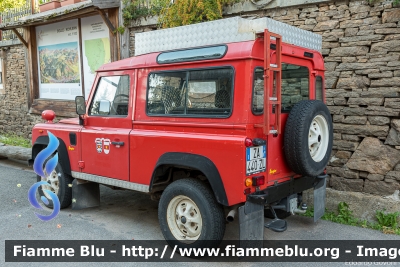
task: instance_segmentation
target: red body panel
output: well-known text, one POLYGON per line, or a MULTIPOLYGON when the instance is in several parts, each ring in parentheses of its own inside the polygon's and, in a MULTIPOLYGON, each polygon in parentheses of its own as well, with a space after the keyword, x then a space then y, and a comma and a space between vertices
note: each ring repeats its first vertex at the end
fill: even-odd
POLYGON ((81 150, 82 144, 78 137, 77 143, 75 146, 70 143, 69 138, 69 133, 76 133, 78 136, 82 127, 78 123, 74 124, 65 124, 60 122, 56 124, 50 123, 44 123, 35 125, 32 131, 32 139, 33 143, 41 136, 48 136, 48 130, 58 138, 64 141, 68 154, 71 164, 71 171, 79 171, 78 162, 81 157, 81 150))
MULTIPOLYGON (((286 165, 283 150, 283 134, 276 136, 263 136, 262 128, 254 126, 263 123, 263 116, 251 113, 254 68, 263 66, 263 40, 252 41, 227 44, 228 52, 222 59, 159 65, 156 60, 159 53, 148 54, 104 65, 99 70, 88 101, 88 107, 92 100, 99 76, 129 74, 131 78, 129 113, 126 118, 86 116, 84 126, 74 125, 77 121, 65 120, 57 124, 39 124, 34 127, 32 138, 34 142, 39 135, 47 135, 46 131, 40 134, 38 130, 49 130, 69 146, 69 132, 79 132, 77 145, 68 151, 72 170, 112 178, 126 180, 139 184, 150 185, 154 169, 160 156, 168 152, 181 152, 200 155, 210 159, 216 166, 220 174, 228 200, 229 205, 234 205, 245 201, 246 158, 245 137, 267 139, 267 172, 256 174, 266 176, 266 184, 259 188, 263 189, 277 182, 282 182, 295 175, 286 165), (233 111, 229 118, 207 118, 150 116, 146 115, 146 98, 148 74, 155 71, 210 68, 224 66, 234 68, 234 82, 233 111), (97 151, 96 138, 103 139, 102 152, 97 151), (109 146, 109 154, 104 153, 104 140, 109 146), (116 147, 111 141, 124 142, 124 146, 116 147), (78 168, 78 161, 84 161, 85 168, 78 168)), ((309 67, 309 86, 310 100, 315 97, 315 75, 323 76, 324 69, 322 56, 318 52, 284 44, 282 48, 282 62, 309 67), (314 58, 304 58, 304 52, 313 52, 314 58)), ((282 125, 285 125, 288 114, 282 113, 282 125)), ((251 187, 251 192, 255 192, 255 187, 251 187)))

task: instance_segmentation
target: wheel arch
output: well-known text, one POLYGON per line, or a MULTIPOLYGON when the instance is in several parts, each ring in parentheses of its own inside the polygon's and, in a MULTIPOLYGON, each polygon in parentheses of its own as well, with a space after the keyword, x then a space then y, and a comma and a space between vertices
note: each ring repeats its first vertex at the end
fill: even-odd
POLYGON ((171 165, 198 170, 204 174, 212 189, 217 202, 225 206, 229 206, 227 197, 222 180, 222 179, 218 170, 214 163, 208 158, 204 156, 195 154, 176 152, 169 152, 160 156, 153 171, 149 189, 151 192, 156 176, 157 170, 167 165, 171 165))
MULTIPOLYGON (((68 155, 67 148, 63 140, 59 138, 57 138, 59 141, 59 145, 57 149, 57 151, 59 155, 59 161, 62 167, 64 173, 71 175, 71 170, 70 161, 68 155)), ((47 136, 39 136, 33 145, 32 150, 32 160, 34 160, 41 150, 42 151, 49 143, 49 137, 47 136)))

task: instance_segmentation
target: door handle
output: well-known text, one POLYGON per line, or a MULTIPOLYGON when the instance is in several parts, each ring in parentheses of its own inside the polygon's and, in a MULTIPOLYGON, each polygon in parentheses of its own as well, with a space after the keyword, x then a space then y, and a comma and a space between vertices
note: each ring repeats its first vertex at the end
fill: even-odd
POLYGON ((118 142, 112 141, 111 144, 116 145, 123 146, 124 144, 124 142, 118 142))

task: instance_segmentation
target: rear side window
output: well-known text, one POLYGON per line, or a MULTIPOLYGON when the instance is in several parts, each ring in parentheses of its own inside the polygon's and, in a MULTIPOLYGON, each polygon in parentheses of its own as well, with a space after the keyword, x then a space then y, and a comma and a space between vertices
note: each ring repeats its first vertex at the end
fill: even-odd
MULTIPOLYGON (((294 65, 290 64, 282 63, 282 76, 281 89, 282 93, 281 97, 282 103, 282 107, 281 111, 284 113, 289 113, 293 106, 300 101, 305 99, 309 99, 309 71, 307 67, 294 65)), ((263 72, 263 68, 256 68, 254 73, 253 84, 253 90, 252 109, 253 113, 257 115, 263 113, 264 85, 263 72)), ((275 85, 275 74, 273 83, 275 87, 275 85)))
POLYGON ((315 98, 316 100, 320 100, 323 101, 323 80, 321 76, 317 76, 316 79, 315 98))
POLYGON ((252 106, 252 110, 254 114, 259 114, 263 113, 264 97, 264 83, 263 72, 263 68, 256 68, 254 73, 253 80, 253 93, 252 106))
POLYGON ((170 116, 226 117, 230 115, 232 111, 233 81, 233 68, 222 68, 220 69, 194 70, 171 72, 151 73, 148 79, 147 102, 147 115, 170 116))
POLYGON ((307 67, 300 66, 289 64, 282 64, 282 111, 287 113, 291 110, 294 105, 302 100, 306 100, 309 99, 309 72, 307 67))

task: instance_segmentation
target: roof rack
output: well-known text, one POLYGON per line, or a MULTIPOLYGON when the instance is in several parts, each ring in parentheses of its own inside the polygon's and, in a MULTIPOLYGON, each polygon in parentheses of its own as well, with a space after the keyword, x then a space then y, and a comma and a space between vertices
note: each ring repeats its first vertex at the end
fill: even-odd
POLYGON ((282 42, 291 44, 305 48, 320 51, 322 47, 322 36, 275 20, 269 18, 247 19, 239 17, 230 18, 195 24, 135 34, 135 56, 155 52, 156 52, 219 44, 255 40, 257 37, 257 33, 263 32, 264 29, 282 36, 282 42))

